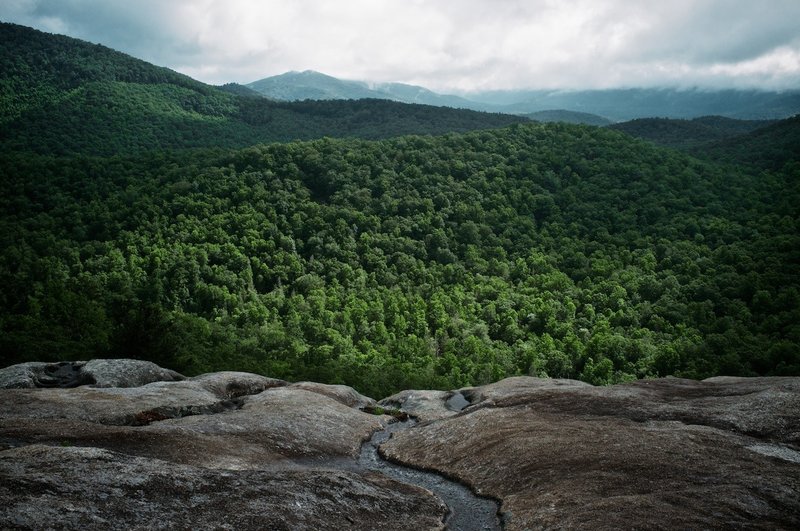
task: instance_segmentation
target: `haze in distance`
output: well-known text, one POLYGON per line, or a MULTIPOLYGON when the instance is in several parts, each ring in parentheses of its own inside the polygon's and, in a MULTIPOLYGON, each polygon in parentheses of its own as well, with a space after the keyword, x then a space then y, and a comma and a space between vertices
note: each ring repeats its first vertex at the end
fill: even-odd
POLYGON ((459 96, 496 90, 545 89, 670 88, 788 90, 800 88, 800 6, 796 0, 773 0, 763 3, 735 0, 677 0, 666 3, 623 0, 578 0, 563 2, 540 0, 451 0, 435 1, 349 0, 341 3, 318 0, 135 1, 81 0, 12 0, 0 4, 0 19, 102 44, 212 84, 235 82, 243 84, 289 71, 317 70, 341 79, 367 80, 373 83, 401 82, 459 96))

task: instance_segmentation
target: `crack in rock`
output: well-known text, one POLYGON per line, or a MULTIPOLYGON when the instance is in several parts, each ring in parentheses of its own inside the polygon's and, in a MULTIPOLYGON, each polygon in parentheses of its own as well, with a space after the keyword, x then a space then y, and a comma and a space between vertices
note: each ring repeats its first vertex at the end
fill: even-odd
POLYGON ((228 400, 224 400, 215 404, 207 405, 171 406, 159 407, 139 412, 127 418, 123 425, 138 426, 145 426, 156 422, 190 416, 203 415, 213 415, 241 409, 244 404, 244 400, 240 398, 235 398, 228 400))

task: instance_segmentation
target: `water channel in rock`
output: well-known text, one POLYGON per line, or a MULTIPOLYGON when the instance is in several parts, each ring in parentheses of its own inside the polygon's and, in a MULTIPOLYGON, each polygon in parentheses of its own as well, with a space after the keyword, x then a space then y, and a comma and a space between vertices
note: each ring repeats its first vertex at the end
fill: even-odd
POLYGON ((437 495, 448 507, 449 513, 445 523, 448 530, 501 530, 501 525, 498 515, 498 504, 494 500, 476 495, 467 487, 434 472, 422 471, 387 461, 379 455, 378 447, 389 439, 392 434, 413 427, 416 421, 410 419, 391 423, 384 429, 374 433, 371 439, 362 445, 358 463, 362 468, 377 471, 393 479, 425 488, 437 495))

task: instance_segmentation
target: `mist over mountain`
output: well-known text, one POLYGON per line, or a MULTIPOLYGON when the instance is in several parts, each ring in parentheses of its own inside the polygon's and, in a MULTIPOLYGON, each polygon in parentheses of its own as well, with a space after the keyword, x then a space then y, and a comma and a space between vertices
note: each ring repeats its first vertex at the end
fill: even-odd
POLYGON ((247 84, 246 86, 259 93, 271 99, 289 101, 312 99, 317 100, 346 99, 358 99, 375 98, 396 100, 396 98, 389 98, 385 92, 371 90, 364 82, 341 80, 328 75, 310 70, 299 72, 292 71, 276 76, 269 77, 247 84))
POLYGON ((529 113, 522 115, 532 120, 542 122, 559 122, 599 126, 605 126, 613 123, 609 119, 594 114, 575 111, 571 111, 563 110, 548 110, 529 113))
POLYGON ((374 85, 374 89, 394 97, 401 101, 408 103, 417 103, 475 110, 483 110, 493 112, 498 110, 489 106, 481 105, 466 98, 454 95, 446 94, 439 94, 420 86, 398 83, 384 83, 374 85))
MULTIPOLYGON (((567 111, 598 115, 614 122, 649 117, 661 117, 682 119, 713 115, 742 119, 781 119, 800 113, 800 90, 782 92, 732 89, 721 90, 657 88, 637 88, 575 91, 533 90, 493 91, 469 93, 458 96, 438 94, 422 87, 397 83, 372 84, 359 81, 347 81, 313 71, 287 73, 250 83, 249 87, 270 98, 278 100, 381 98, 409 103, 417 103, 513 114, 527 114, 545 111, 567 111)), ((594 125, 601 125, 596 119, 594 125)))
POLYGON ((277 100, 292 101, 311 99, 323 100, 375 98, 402 102, 478 110, 491 110, 490 106, 479 104, 457 96, 438 94, 422 87, 400 83, 385 83, 371 84, 366 82, 343 80, 318 72, 308 70, 300 72, 288 72, 280 75, 269 77, 247 84, 246 86, 268 98, 277 100))
POLYGON ((522 91, 478 93, 470 98, 493 105, 500 105, 498 109, 504 112, 526 113, 550 109, 563 109, 591 113, 606 117, 614 121, 621 121, 647 117, 686 118, 714 115, 740 119, 778 119, 790 117, 800 112, 800 91, 773 92, 750 90, 716 90, 657 88, 653 89, 632 88, 584 91, 522 91))

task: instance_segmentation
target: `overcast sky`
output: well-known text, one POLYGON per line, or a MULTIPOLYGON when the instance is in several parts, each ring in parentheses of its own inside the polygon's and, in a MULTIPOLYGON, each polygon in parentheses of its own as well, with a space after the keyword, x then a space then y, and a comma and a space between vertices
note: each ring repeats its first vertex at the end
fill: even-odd
POLYGON ((209 83, 248 82, 292 70, 316 70, 342 78, 381 82, 400 81, 448 92, 494 89, 537 88, 677 87, 752 87, 770 89, 800 88, 800 0, 146 0, 0 0, 0 20, 14 22, 99 43, 209 83))

